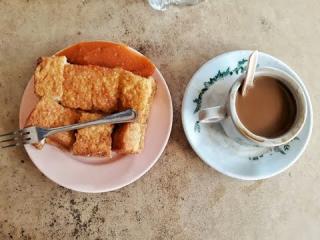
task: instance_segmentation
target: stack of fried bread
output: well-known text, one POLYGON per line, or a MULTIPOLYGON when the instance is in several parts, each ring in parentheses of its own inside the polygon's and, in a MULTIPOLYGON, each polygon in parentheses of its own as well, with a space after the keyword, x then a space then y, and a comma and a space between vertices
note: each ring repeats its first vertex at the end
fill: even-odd
MULTIPOLYGON (((100 118, 105 114, 117 112, 131 108, 135 110, 138 114, 136 121, 132 123, 120 124, 116 126, 108 125, 103 125, 90 127, 73 132, 67 132, 56 134, 48 138, 46 142, 72 150, 73 154, 87 156, 100 156, 111 157, 112 150, 123 154, 140 153, 144 146, 144 137, 148 121, 148 117, 156 87, 156 83, 152 77, 146 78, 136 75, 128 71, 118 68, 111 69, 103 67, 88 65, 76 65, 67 63, 66 57, 62 56, 49 57, 41 58, 34 74, 34 88, 35 92, 41 99, 29 117, 26 126, 53 127, 62 126, 80 122, 92 120, 100 118)), ((41 144, 36 146, 40 148, 41 144)))

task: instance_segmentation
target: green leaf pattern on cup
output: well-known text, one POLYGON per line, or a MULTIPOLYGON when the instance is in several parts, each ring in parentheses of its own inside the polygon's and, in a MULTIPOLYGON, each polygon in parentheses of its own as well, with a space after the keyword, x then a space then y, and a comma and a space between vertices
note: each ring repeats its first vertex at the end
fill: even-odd
MULTIPOLYGON (((237 66, 233 69, 230 68, 232 67, 228 67, 224 70, 218 70, 218 73, 207 81, 203 83, 203 87, 200 91, 198 96, 193 101, 196 105, 195 109, 194 110, 194 114, 196 114, 201 108, 203 95, 208 91, 210 87, 211 87, 218 81, 228 76, 232 76, 234 74, 242 74, 246 69, 248 60, 247 59, 243 59, 239 61, 238 60, 237 66)), ((195 132, 200 132, 200 126, 199 121, 196 121, 194 128, 195 132)))
MULTIPOLYGON (((286 155, 287 153, 291 148, 290 142, 291 144, 293 141, 300 140, 299 137, 295 137, 293 140, 286 144, 279 146, 277 146, 269 149, 271 150, 266 154, 272 155, 274 153, 279 153, 283 155, 286 155)), ((264 154, 260 154, 262 155, 250 157, 247 159, 252 160, 254 160, 252 161, 258 160, 263 157, 264 157, 264 154)))
POLYGON ((197 113, 201 108, 202 100, 203 96, 208 90, 211 86, 212 86, 218 81, 230 75, 230 76, 234 74, 241 74, 246 70, 246 66, 248 61, 247 59, 244 59, 240 60, 235 68, 231 70, 230 66, 226 69, 221 71, 220 69, 217 74, 213 77, 209 79, 210 80, 203 83, 203 87, 200 91, 198 97, 193 100, 193 101, 196 105, 195 110, 194 108, 194 113, 197 113))

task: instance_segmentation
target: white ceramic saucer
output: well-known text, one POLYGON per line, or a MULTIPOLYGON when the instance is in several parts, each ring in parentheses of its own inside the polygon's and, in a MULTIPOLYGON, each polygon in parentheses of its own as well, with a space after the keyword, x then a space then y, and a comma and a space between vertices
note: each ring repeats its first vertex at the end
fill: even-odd
POLYGON ((277 68, 286 72, 292 76, 301 83, 307 96, 308 112, 307 119, 304 127, 296 139, 287 144, 273 148, 263 148, 246 146, 238 144, 226 136, 220 124, 215 123, 211 124, 198 124, 198 109, 223 104, 226 98, 227 93, 231 85, 246 68, 247 60, 252 51, 233 51, 218 56, 212 59, 202 66, 193 76, 186 89, 182 106, 182 118, 184 130, 188 140, 194 150, 200 158, 210 166, 220 172, 231 177, 246 180, 257 180, 271 177, 282 172, 292 165, 301 155, 305 149, 311 135, 313 122, 312 113, 312 107, 309 95, 305 86, 300 78, 291 68, 281 61, 265 53, 259 53, 258 67, 270 67, 277 68))

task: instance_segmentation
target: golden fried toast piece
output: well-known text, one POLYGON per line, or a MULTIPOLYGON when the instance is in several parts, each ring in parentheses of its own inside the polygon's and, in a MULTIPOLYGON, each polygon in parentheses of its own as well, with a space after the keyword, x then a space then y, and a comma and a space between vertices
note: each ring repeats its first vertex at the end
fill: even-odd
POLYGON ((65 66, 64 73, 63 92, 62 101, 62 105, 75 109, 90 110, 92 109, 92 93, 93 81, 96 80, 91 72, 86 67, 77 65, 69 65, 65 66))
POLYGON ((34 87, 36 95, 40 97, 47 96, 59 101, 61 100, 63 93, 63 79, 64 81, 63 75, 64 67, 67 62, 66 57, 62 56, 57 56, 53 57, 43 57, 39 59, 39 63, 36 68, 34 75, 34 87))
POLYGON ((106 112, 113 112, 117 109, 118 95, 119 71, 116 69, 112 69, 96 66, 90 66, 70 65, 65 65, 64 74, 63 91, 62 104, 67 107, 85 110, 100 110, 106 112))
POLYGON ((133 154, 138 153, 143 149, 144 143, 144 134, 146 126, 146 124, 138 123, 126 123, 128 124, 123 124, 117 128, 114 132, 112 142, 112 148, 118 152, 118 153, 125 154, 133 154))
POLYGON ((126 123, 119 126, 115 131, 113 135, 113 149, 120 153, 126 154, 139 153, 143 149, 144 145, 144 139, 148 118, 149 113, 151 108, 152 101, 156 90, 156 84, 153 77, 145 78, 135 75, 130 72, 125 71, 120 75, 119 90, 119 106, 120 110, 124 110, 129 108, 133 108, 138 114, 137 120, 133 123, 126 123))
POLYGON ((96 80, 93 85, 92 92, 92 104, 94 110, 99 110, 104 112, 109 113, 115 112, 118 108, 118 103, 119 93, 118 89, 119 83, 120 69, 112 69, 101 67, 91 67, 91 71, 94 69, 96 76, 96 80))
POLYGON ((119 75, 121 71, 120 69, 111 69, 103 67, 87 65, 76 65, 68 64, 65 56, 53 56, 51 57, 44 57, 40 58, 39 63, 34 73, 35 87, 35 93, 40 97, 47 96, 53 98, 54 100, 61 101, 64 106, 76 109, 89 110, 97 110, 109 113, 117 111, 118 95, 119 75))
POLYGON ((124 110, 129 108, 133 108, 138 114, 138 118, 136 122, 146 123, 147 121, 155 91, 156 91, 156 85, 155 81, 152 77, 146 78, 139 76, 127 71, 123 70, 120 76, 119 87, 119 106, 120 110, 124 110))
MULTIPOLYGON (((76 123, 79 119, 79 113, 74 110, 63 107, 51 98, 49 97, 42 97, 29 117, 27 121, 26 126, 35 126, 47 128, 53 127, 57 127, 76 123)), ((73 132, 63 132, 52 135, 48 138, 46 142, 56 145, 69 149, 71 148, 75 140, 73 132)), ((37 147, 41 149, 41 145, 38 144, 37 147)))
MULTIPOLYGON (((77 155, 88 156, 101 156, 110 158, 112 156, 112 152, 111 148, 112 142, 111 136, 113 128, 113 125, 106 124, 104 125, 99 125, 81 129, 80 128, 76 134, 76 141, 73 146, 72 150, 73 154, 77 155)), ((80 122, 90 121, 98 119, 103 116, 99 114, 86 113, 81 113, 80 122)))

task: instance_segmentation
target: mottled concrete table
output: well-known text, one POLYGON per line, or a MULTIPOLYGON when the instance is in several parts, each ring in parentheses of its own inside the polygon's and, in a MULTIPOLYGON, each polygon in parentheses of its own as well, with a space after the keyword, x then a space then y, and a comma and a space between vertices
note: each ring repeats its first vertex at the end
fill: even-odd
POLYGON ((320 231, 320 150, 319 141, 320 73, 319 69, 320 61, 320 2, 316 0, 299 1, 277 0, 264 1, 214 0, 189 8, 172 8, 164 13, 153 11, 144 0, 103 0, 64 1, 14 0, 0 0, 0 130, 17 128, 19 105, 23 90, 31 76, 37 57, 51 54, 71 43, 86 40, 102 39, 125 42, 150 57, 160 69, 167 81, 172 94, 175 115, 172 135, 165 152, 154 167, 138 181, 118 191, 101 194, 86 194, 74 192, 58 186, 41 174, 30 161, 23 149, 11 149, 0 152, 0 239, 294 239, 319 239, 320 231), (315 111, 313 136, 307 150, 299 161, 286 172, 269 180, 246 182, 235 180, 220 174, 203 163, 191 149, 183 133, 180 114, 181 103, 185 87, 194 72, 207 60, 220 53, 237 49, 258 49, 278 57, 293 67, 304 80, 310 92, 315 111))

